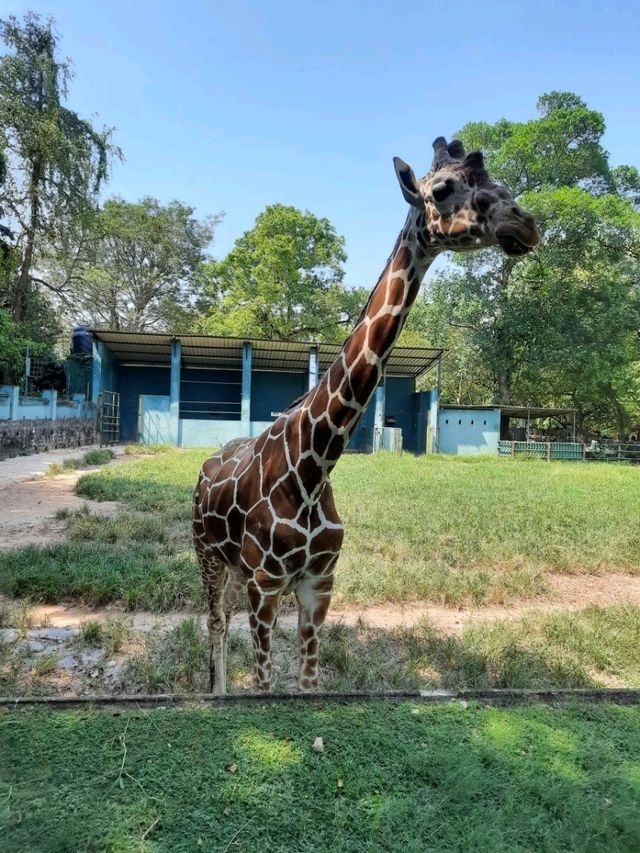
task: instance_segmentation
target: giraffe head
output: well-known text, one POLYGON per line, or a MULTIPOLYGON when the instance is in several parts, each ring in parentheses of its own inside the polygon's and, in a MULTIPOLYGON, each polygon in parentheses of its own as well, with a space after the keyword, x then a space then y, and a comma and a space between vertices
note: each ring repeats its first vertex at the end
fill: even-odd
POLYGON ((413 207, 417 241, 424 250, 433 249, 463 251, 498 245, 509 255, 523 255, 538 244, 540 238, 533 216, 515 203, 507 189, 491 180, 485 169, 482 152, 476 151, 466 154, 461 141, 454 140, 448 144, 442 136, 433 142, 434 156, 430 172, 418 181, 411 167, 399 158, 393 158, 396 172, 405 200, 413 207))

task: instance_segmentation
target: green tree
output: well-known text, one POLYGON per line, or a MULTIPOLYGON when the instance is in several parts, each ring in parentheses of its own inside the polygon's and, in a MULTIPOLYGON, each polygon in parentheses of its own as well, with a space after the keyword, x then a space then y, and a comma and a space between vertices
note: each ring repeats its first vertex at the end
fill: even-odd
POLYGON ((220 217, 213 216, 199 221, 194 215, 194 209, 176 200, 164 206, 154 198, 146 197, 133 204, 117 198, 108 200, 94 218, 84 225, 71 243, 62 243, 49 275, 75 313, 95 325, 130 331, 169 329, 173 331, 191 330, 194 320, 199 268, 206 258, 206 252, 220 217))
POLYGON ((14 285, 10 308, 13 321, 20 322, 23 318, 30 281, 46 287, 48 283, 33 273, 46 249, 46 242, 61 218, 81 217, 95 206, 98 191, 106 178, 110 158, 120 152, 110 144, 110 130, 96 130, 92 124, 65 106, 71 74, 69 63, 57 59, 57 41, 51 19, 44 21, 36 14, 27 13, 22 22, 12 16, 0 22, 0 35, 8 51, 0 59, 0 146, 5 150, 7 171, 3 204, 16 245, 20 251, 20 262, 14 285))
POLYGON ((458 356, 459 372, 471 369, 480 383, 474 392, 475 402, 530 403, 575 406, 584 425, 601 428, 605 422, 622 432, 632 404, 624 377, 637 356, 639 227, 636 199, 637 171, 632 167, 610 168, 601 141, 605 120, 573 93, 552 92, 538 100, 539 118, 523 123, 469 124, 459 134, 468 148, 481 147, 486 151, 489 171, 510 188, 535 215, 545 238, 534 254, 515 261, 493 251, 455 258, 453 266, 433 279, 426 290, 434 342, 446 346, 453 331, 463 352, 458 356))
POLYGON ((202 322, 202 329, 213 334, 262 337, 286 340, 340 340, 361 310, 364 298, 364 290, 348 291, 343 285, 345 254, 344 241, 328 220, 286 205, 272 204, 257 217, 254 227, 239 238, 230 253, 220 262, 208 264, 202 272, 206 297, 202 304, 206 314, 202 322))

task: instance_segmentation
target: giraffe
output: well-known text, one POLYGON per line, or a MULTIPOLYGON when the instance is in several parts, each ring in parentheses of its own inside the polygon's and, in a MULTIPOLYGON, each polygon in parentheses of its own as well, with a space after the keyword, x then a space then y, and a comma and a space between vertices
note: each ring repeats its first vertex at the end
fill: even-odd
POLYGON ((402 329, 428 266, 445 250, 463 251, 498 245, 512 257, 526 253, 540 241, 534 219, 514 202, 507 190, 489 179, 480 151, 465 154, 462 143, 438 137, 433 144, 434 152, 431 170, 419 181, 409 165, 394 157, 396 175, 409 208, 407 219, 384 269, 343 349, 314 388, 297 400, 257 437, 232 440, 202 465, 193 500, 193 536, 209 610, 207 621, 211 647, 210 688, 216 695, 226 692, 226 652, 230 618, 242 588, 247 588, 254 655, 254 687, 269 691, 272 685, 272 640, 280 598, 293 591, 298 603, 299 690, 306 691, 318 688, 318 635, 330 605, 335 567, 345 533, 335 506, 329 476, 380 381, 386 363, 402 329))

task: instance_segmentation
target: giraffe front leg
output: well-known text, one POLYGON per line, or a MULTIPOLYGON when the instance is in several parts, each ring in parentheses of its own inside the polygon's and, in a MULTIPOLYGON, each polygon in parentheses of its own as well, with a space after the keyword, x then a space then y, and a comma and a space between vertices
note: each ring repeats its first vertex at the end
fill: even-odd
POLYGON ((272 656, 271 652, 273 635, 281 592, 278 590, 274 592, 264 592, 255 581, 250 581, 247 587, 250 609, 250 625, 252 637, 254 654, 254 687, 259 690, 266 691, 272 691, 272 656))
POLYGON ((298 626, 299 644, 299 671, 298 686, 301 691, 317 690, 319 686, 319 661, 318 656, 319 632, 326 618, 332 595, 333 579, 333 569, 329 574, 318 577, 309 576, 304 578, 298 585, 295 591, 299 610, 298 626))

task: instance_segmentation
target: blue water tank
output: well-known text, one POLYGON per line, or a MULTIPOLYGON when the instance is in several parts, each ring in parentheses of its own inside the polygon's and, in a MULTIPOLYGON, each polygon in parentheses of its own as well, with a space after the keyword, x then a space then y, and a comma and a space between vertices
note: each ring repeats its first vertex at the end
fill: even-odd
POLYGON ((92 336, 87 325, 80 325, 75 327, 72 332, 72 353, 77 354, 92 354, 92 336))

